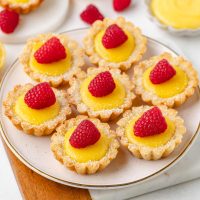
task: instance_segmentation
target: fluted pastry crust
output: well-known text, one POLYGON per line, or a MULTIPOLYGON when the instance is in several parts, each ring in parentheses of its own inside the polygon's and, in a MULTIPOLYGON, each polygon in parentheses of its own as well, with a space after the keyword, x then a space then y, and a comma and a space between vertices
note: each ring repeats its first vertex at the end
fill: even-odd
POLYGON ((83 41, 85 48, 86 53, 89 57, 91 63, 100 65, 98 66, 101 67, 105 67, 118 68, 124 70, 125 70, 129 69, 132 65, 133 64, 137 62, 141 59, 143 55, 146 51, 147 40, 146 39, 141 33, 140 29, 136 27, 130 22, 126 21, 123 17, 119 17, 115 20, 111 20, 113 19, 106 18, 102 21, 99 20, 94 23, 93 24, 84 40, 83 41), (125 30, 129 32, 134 36, 135 40, 135 48, 132 53, 128 59, 128 60, 121 62, 113 62, 107 61, 101 57, 99 55, 95 50, 94 43, 94 39, 97 34, 102 30, 107 28, 109 26, 114 23, 118 25, 125 30))
POLYGON ((168 117, 175 125, 175 130, 174 134, 170 140, 165 144, 161 146, 157 147, 149 147, 137 142, 131 144, 125 134, 125 129, 129 121, 138 116, 139 115, 141 115, 148 110, 152 108, 153 107, 147 106, 141 106, 139 107, 134 107, 130 110, 126 111, 123 115, 123 118, 118 121, 117 123, 118 127, 116 131, 120 139, 122 145, 126 147, 135 157, 140 158, 147 160, 158 160, 162 158, 166 157, 173 152, 176 147, 181 143, 183 135, 185 134, 186 130, 184 126, 184 121, 181 117, 177 116, 177 111, 173 109, 170 109, 165 106, 158 106, 160 109, 164 117, 168 117))
POLYGON ((104 122, 112 120, 119 116, 119 115, 132 106, 132 102, 135 97, 135 94, 133 93, 134 83, 133 85, 126 74, 121 72, 119 69, 99 68, 94 68, 92 67, 87 69, 87 74, 84 72, 77 74, 77 78, 72 79, 70 82, 70 88, 68 89, 69 99, 71 104, 75 105, 79 113, 83 114, 87 114, 90 117, 98 118, 104 122), (125 89, 126 93, 126 98, 125 96, 124 102, 120 107, 107 110, 103 110, 95 111, 90 108, 82 101, 80 93, 80 88, 83 81, 89 76, 95 75, 108 70, 112 74, 113 78, 115 78, 119 80, 123 85, 125 89))
POLYGON ((54 133, 51 139, 51 150, 53 151, 55 158, 71 170, 75 171, 80 174, 93 174, 104 169, 107 165, 109 165, 112 160, 116 158, 118 152, 119 144, 118 140, 116 138, 114 131, 110 130, 109 124, 100 122, 100 120, 92 118, 87 118, 89 117, 85 116, 80 115, 75 118, 73 118, 64 122, 63 124, 58 127, 56 133, 54 133), (103 130, 107 137, 111 139, 111 141, 107 152, 106 155, 99 160, 97 161, 90 161, 82 163, 78 162, 67 155, 66 154, 64 150, 64 142, 66 131, 73 127, 76 127, 81 121, 87 119, 91 120, 94 123, 97 128, 103 130))
POLYGON ((18 13, 21 14, 27 14, 32 11, 36 9, 36 8, 40 6, 40 4, 45 0, 29 0, 29 2, 27 3, 22 4, 20 3, 11 3, 7 0, 0 0, 0 5, 5 8, 8 9, 13 10, 18 13))
POLYGON ((24 94, 34 86, 33 84, 27 83, 29 84, 15 86, 13 90, 12 91, 8 93, 8 95, 3 104, 5 109, 5 114, 18 129, 22 130, 29 135, 42 136, 51 134, 56 128, 56 127, 64 121, 71 113, 71 109, 69 106, 66 92, 62 90, 53 89, 54 92, 56 96, 56 98, 60 105, 60 110, 58 116, 57 116, 53 119, 47 121, 39 125, 35 125, 30 123, 23 120, 16 114, 14 110, 14 106, 17 100, 20 96, 24 94))
POLYGON ((169 107, 179 106, 180 105, 184 103, 187 99, 188 98, 194 94, 195 90, 195 89, 198 85, 198 75, 197 73, 190 62, 179 56, 178 57, 174 57, 170 54, 166 52, 158 56, 155 56, 147 60, 141 62, 136 66, 134 68, 134 74, 133 81, 135 85, 135 93, 141 96, 144 102, 151 103, 154 105, 165 105, 169 107), (177 66, 181 68, 187 75, 188 79, 188 84, 187 86, 182 93, 176 95, 172 97, 166 98, 162 98, 158 96, 154 93, 145 89, 143 85, 143 75, 144 73, 148 68, 153 66, 158 62, 164 58, 168 60, 172 65, 173 66, 177 66))
POLYGON ((21 56, 20 57, 20 61, 24 67, 24 71, 33 79, 39 82, 49 82, 53 87, 57 87, 64 84, 67 84, 71 78, 75 76, 76 74, 80 73, 81 69, 80 69, 84 64, 84 52, 82 48, 80 48, 77 42, 68 38, 68 36, 61 34, 54 34, 51 33, 47 34, 42 34, 38 36, 35 38, 28 40, 28 41, 25 47, 21 56), (50 76, 36 72, 31 69, 29 64, 34 44, 41 41, 45 42, 46 41, 53 37, 53 36, 57 37, 65 47, 67 47, 70 51, 72 59, 72 64, 69 69, 63 74, 56 76, 50 76))

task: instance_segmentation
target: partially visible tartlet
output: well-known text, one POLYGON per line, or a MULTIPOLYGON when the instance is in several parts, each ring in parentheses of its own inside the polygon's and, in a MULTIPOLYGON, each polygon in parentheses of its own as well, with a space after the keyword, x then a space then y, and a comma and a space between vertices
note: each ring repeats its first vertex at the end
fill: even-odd
POLYGON ((63 164, 68 168, 80 174, 93 174, 104 169, 112 160, 116 158, 118 151, 119 143, 114 132, 110 128, 108 124, 100 122, 100 120, 91 118, 84 116, 79 115, 75 118, 65 121, 62 125, 61 124, 53 135, 51 139, 51 150, 53 151, 55 158, 63 164), (82 138, 83 134, 87 134, 87 137, 82 138))
POLYGON ((50 94, 48 94, 48 91, 51 90, 47 84, 49 83, 41 83, 39 87, 44 89, 44 91, 38 88, 38 85, 34 86, 34 85, 29 83, 29 84, 15 86, 13 90, 9 93, 3 104, 5 109, 5 114, 18 129, 22 130, 26 133, 32 135, 39 136, 48 135, 52 133, 56 128, 60 124, 68 117, 69 117, 71 113, 71 109, 69 105, 66 92, 62 90, 52 89, 51 95, 55 96, 52 102, 50 94), (41 106, 37 108, 32 108, 31 105, 41 106), (34 93, 29 92, 34 88, 34 93), (43 108, 43 104, 47 104, 47 106, 43 108), (53 103, 48 105, 48 101, 53 103), (46 98, 49 100, 43 100, 46 98), (30 105, 27 104, 29 101, 30 105))
POLYGON ((68 91, 70 102, 75 105, 79 113, 88 115, 89 117, 93 117, 101 119, 103 121, 109 121, 114 119, 126 110, 132 106, 132 102, 135 97, 133 90, 134 86, 131 82, 127 74, 123 73, 118 69, 100 68, 96 68, 90 67, 92 68, 88 68, 87 73, 83 72, 81 74, 77 74, 77 78, 72 79, 70 83, 70 87, 68 91))
POLYGON ((49 82, 53 87, 57 87, 64 84, 68 83, 70 79, 80 72, 81 68, 84 64, 84 51, 79 46, 77 42, 71 39, 67 36, 62 34, 41 34, 35 38, 28 40, 26 45, 20 58, 20 62, 24 67, 24 71, 33 79, 39 82, 49 82), (62 57, 53 62, 51 59, 55 54, 59 55, 59 51, 65 51, 65 57, 62 57), (47 57, 49 56, 48 60, 42 60, 43 57, 47 57), (53 43, 52 41, 57 39, 58 41, 53 43), (61 46, 59 50, 59 49, 57 42, 61 46), (41 60, 40 62, 36 59, 40 58, 41 60), (49 64, 47 61, 49 60, 49 64))
POLYGON ((105 67, 118 68, 124 70, 128 69, 135 63, 139 61, 142 57, 146 50, 147 41, 145 37, 141 33, 140 29, 136 27, 130 22, 126 21, 123 17, 119 17, 115 20, 111 20, 113 19, 106 18, 102 21, 99 20, 94 23, 93 24, 83 41, 85 48, 86 53, 89 57, 90 61, 94 64, 96 64, 101 67, 105 67))
POLYGON ((0 0, 0 5, 5 8, 10 10, 14 10, 16 12, 20 14, 27 14, 39 7, 40 5, 43 1, 44 0, 0 0))
POLYGON ((154 105, 165 105, 169 107, 178 106, 184 103, 188 98, 194 94, 195 89, 198 85, 198 75, 190 62, 179 56, 175 57, 168 53, 164 53, 160 55, 152 57, 149 59, 141 62, 134 67, 134 73, 133 82, 135 85, 135 93, 141 96, 143 101, 148 103, 152 103, 154 105))
POLYGON ((116 131, 120 139, 122 145, 124 145, 135 157, 140 158, 147 160, 157 160, 166 157, 173 152, 176 147, 181 143, 183 135, 185 134, 186 130, 183 119, 177 115, 177 111, 173 109, 170 109, 165 106, 152 107, 148 106, 141 106, 139 107, 133 107, 132 110, 129 110, 124 113, 122 118, 117 123, 118 127, 116 131), (157 130, 161 131, 156 133, 157 130))

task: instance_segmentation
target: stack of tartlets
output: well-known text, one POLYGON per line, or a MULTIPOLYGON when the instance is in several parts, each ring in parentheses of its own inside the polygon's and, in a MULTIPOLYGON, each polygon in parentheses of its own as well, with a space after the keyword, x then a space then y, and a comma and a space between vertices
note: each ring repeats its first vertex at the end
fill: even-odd
POLYGON ((18 85, 10 92, 4 102, 5 112, 15 126, 28 134, 39 136, 54 134, 51 138, 51 148, 56 158, 68 168, 82 174, 92 174, 104 169, 118 154, 120 143, 136 157, 148 160, 157 160, 168 156, 181 142, 186 130, 183 120, 172 107, 182 105, 189 97, 193 95, 198 84, 197 74, 191 63, 181 57, 174 57, 167 52, 140 62, 147 48, 147 41, 138 28, 120 16, 117 20, 105 19, 94 23, 83 40, 84 48, 79 47, 78 43, 65 35, 51 34, 44 34, 28 41, 20 58, 26 74, 39 83, 35 84, 18 85), (138 107, 134 106, 134 99, 139 95, 144 103, 138 107), (118 127, 115 131, 110 128, 108 122, 116 123, 118 127), (94 66, 86 68, 86 55, 94 66), (126 72, 133 67, 131 78, 126 72))

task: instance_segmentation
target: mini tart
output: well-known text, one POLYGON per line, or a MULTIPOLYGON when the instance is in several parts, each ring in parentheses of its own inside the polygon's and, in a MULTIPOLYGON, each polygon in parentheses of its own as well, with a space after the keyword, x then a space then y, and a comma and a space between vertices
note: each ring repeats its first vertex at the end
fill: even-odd
MULTIPOLYGON (((42 34, 37 37, 29 40, 28 41, 25 47, 21 56, 20 57, 20 61, 24 67, 24 71, 33 79, 39 82, 49 82, 53 87, 57 87, 60 85, 67 84, 72 77, 76 74, 80 73, 80 69, 84 64, 84 53, 82 49, 78 46, 78 43, 73 40, 69 39, 66 35, 58 34, 42 34), (38 43, 44 43, 48 40, 54 36, 58 38, 65 48, 66 48, 67 54, 70 60, 69 69, 67 66, 66 72, 56 75, 49 75, 45 73, 40 73, 39 71, 33 70, 30 66, 31 58, 33 57, 35 45, 38 43)), ((54 67, 52 66, 58 62, 54 62, 54 63, 44 65, 44 67, 50 67, 47 65, 51 65, 51 67, 54 67)), ((62 61, 57 61, 60 62, 62 61)))
MULTIPOLYGON (((114 20, 106 18, 102 21, 99 20, 94 23, 89 31, 87 36, 85 37, 83 42, 85 47, 86 54, 88 55, 90 60, 93 64, 97 64, 101 67, 105 67, 118 68, 125 70, 130 69, 131 65, 135 63, 141 59, 146 50, 146 45, 147 41, 145 37, 143 36, 142 35, 140 29, 136 27, 130 22, 126 21, 123 17, 119 17, 115 20, 114 20), (134 41, 134 49, 133 49, 131 54, 130 55, 126 60, 117 62, 113 62, 103 58, 96 52, 95 45, 95 40, 97 35, 103 30, 104 30, 112 24, 116 24, 120 27, 131 36, 133 37, 134 41)), ((122 54, 124 52, 124 48, 123 50, 122 54)))
MULTIPOLYGON (((87 74, 83 72, 81 74, 77 74, 77 78, 76 79, 72 79, 70 83, 70 87, 68 90, 69 98, 71 103, 76 106, 78 112, 82 114, 86 114, 90 117, 98 118, 104 122, 112 120, 119 116, 119 115, 132 106, 132 102, 135 97, 134 93, 133 92, 134 85, 130 82, 129 78, 126 74, 121 72, 119 69, 99 68, 91 68, 93 67, 87 69, 87 74), (125 92, 125 96, 123 101, 120 106, 108 109, 93 109, 84 103, 84 102, 81 95, 81 87, 86 79, 89 77, 94 77, 100 73, 109 70, 110 74, 111 73, 114 80, 118 80, 122 86, 125 92)), ((113 99, 109 99, 108 103, 112 103, 113 99)))
MULTIPOLYGON (((198 75, 197 73, 190 62, 179 56, 178 57, 174 57, 170 54, 166 52, 158 56, 153 57, 148 60, 143 61, 138 64, 134 69, 134 74, 133 81, 135 85, 135 93, 139 95, 141 95, 143 101, 148 103, 152 103, 154 105, 165 105, 169 107, 179 106, 179 105, 183 104, 186 100, 188 98, 194 94, 195 90, 195 89, 198 85, 198 75), (143 80, 143 75, 147 69, 156 65, 161 59, 167 59, 170 64, 174 67, 177 67, 183 72, 187 79, 187 83, 185 87, 182 92, 176 94, 170 97, 162 97, 158 96, 155 92, 148 90, 144 87, 143 80)), ((167 85, 169 80, 163 84, 167 85)), ((162 91, 166 91, 166 87, 162 89, 164 90, 162 91)), ((171 90, 171 86, 167 89, 171 90)))
POLYGON ((0 5, 5 8, 8 9, 13 10, 18 13, 21 14, 27 14, 32 11, 36 9, 36 8, 40 6, 40 4, 44 1, 42 0, 0 0, 0 5))
POLYGON ((15 111, 15 107, 17 100, 21 97, 26 94, 26 92, 30 90, 34 85, 29 83, 28 84, 15 86, 13 90, 9 92, 7 97, 3 104, 4 104, 5 110, 5 114, 12 122, 18 129, 22 130, 26 133, 31 135, 40 136, 48 135, 52 133, 56 128, 56 127, 64 121, 71 113, 71 109, 69 106, 66 92, 65 92, 61 90, 53 89, 54 92, 56 97, 57 103, 59 103, 59 111, 57 116, 44 122, 39 124, 31 123, 28 121, 23 120, 15 111))
MULTIPOLYGON (((55 158, 71 170, 75 171, 80 174, 93 174, 97 172, 98 171, 102 170, 108 165, 109 165, 112 160, 116 158, 118 152, 119 144, 118 140, 116 138, 114 131, 110 130, 110 126, 109 125, 105 123, 101 123, 98 119, 92 119, 85 116, 80 115, 75 118, 65 121, 62 125, 57 128, 56 133, 54 133, 51 139, 51 150, 53 151, 55 158), (101 159, 97 160, 90 160, 86 162, 79 162, 72 158, 68 155, 65 152, 65 136, 68 130, 74 127, 77 127, 81 121, 85 120, 86 119, 87 119, 93 122, 98 129, 99 130, 103 131, 104 135, 110 140, 107 150, 105 154, 101 159)), ((79 149, 79 152, 81 152, 81 149, 79 149)))
MULTIPOLYGON (((174 149, 181 143, 183 135, 185 134, 186 130, 183 119, 178 116, 177 115, 177 111, 173 109, 170 109, 165 106, 158 106, 162 113, 165 118, 167 117, 174 125, 175 129, 174 128, 174 132, 168 142, 158 146, 149 146, 146 144, 144 144, 135 140, 134 142, 130 142, 126 135, 126 128, 129 122, 135 118, 142 115, 143 113, 152 108, 153 107, 147 106, 142 106, 138 107, 134 107, 130 110, 126 111, 123 115, 123 118, 118 121, 117 124, 119 126, 116 131, 120 139, 122 145, 124 145, 135 157, 140 158, 147 160, 157 160, 166 157, 173 152, 174 149)), ((150 139, 155 139, 156 135, 154 136, 148 136, 153 138, 150 139)))

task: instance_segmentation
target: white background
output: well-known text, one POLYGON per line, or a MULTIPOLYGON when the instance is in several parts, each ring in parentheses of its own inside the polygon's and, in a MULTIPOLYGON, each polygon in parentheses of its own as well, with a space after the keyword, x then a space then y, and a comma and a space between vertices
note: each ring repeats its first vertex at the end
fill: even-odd
MULTIPOLYGON (((200 71, 200 37, 186 38, 188 37, 179 37, 171 35, 166 32, 159 29, 147 17, 143 0, 134 0, 133 6, 126 11, 120 14, 132 21, 137 25, 140 26, 144 33, 145 34, 161 41, 168 44, 178 46, 184 53, 193 63, 196 67, 199 73, 200 71)), ((162 190, 157 191, 149 194, 134 198, 134 200, 152 200, 156 199, 163 200, 167 199, 173 200, 177 199, 190 200, 190 199, 195 200, 200 199, 200 179, 162 190)), ((88 3, 94 3, 98 6, 105 16, 115 18, 118 14, 113 11, 111 5, 111 0, 71 0, 69 12, 65 23, 57 32, 78 28, 87 26, 79 19, 79 14, 88 3)), ((18 200, 22 199, 20 194, 7 158, 1 140, 0 143, 0 200, 18 200)), ((8 55, 7 60, 7 67, 18 55, 13 52, 11 48, 17 48, 21 49, 21 46, 17 47, 13 46, 7 46, 8 55)), ((59 1, 67 1, 65 0, 56 0, 59 1)))

